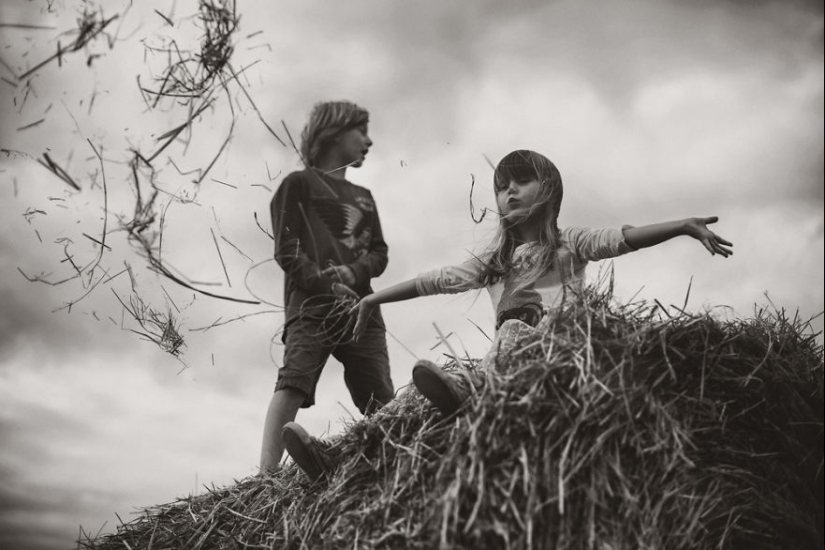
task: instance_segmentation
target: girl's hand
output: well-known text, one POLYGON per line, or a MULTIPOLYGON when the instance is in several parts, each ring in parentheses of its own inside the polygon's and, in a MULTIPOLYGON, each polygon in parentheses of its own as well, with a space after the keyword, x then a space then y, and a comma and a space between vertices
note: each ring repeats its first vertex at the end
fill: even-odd
POLYGON ((369 298, 369 295, 361 300, 350 309, 350 315, 357 315, 356 323, 353 329, 353 339, 357 342, 366 330, 366 327, 370 317, 375 307, 369 298))
POLYGON ((703 218, 693 218, 686 220, 685 227, 686 234, 700 241, 712 255, 719 254, 726 258, 734 252, 727 247, 733 247, 732 243, 714 233, 707 228, 708 224, 716 223, 719 220, 717 216, 703 218))
POLYGON ((321 274, 347 286, 348 287, 353 287, 356 282, 355 272, 349 267, 344 265, 333 265, 321 271, 321 274))

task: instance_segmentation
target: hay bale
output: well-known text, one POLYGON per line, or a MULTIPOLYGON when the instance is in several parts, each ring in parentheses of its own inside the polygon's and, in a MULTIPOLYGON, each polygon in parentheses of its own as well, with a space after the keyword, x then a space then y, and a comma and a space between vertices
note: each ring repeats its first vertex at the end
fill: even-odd
POLYGON ((640 303, 617 306, 607 294, 591 291, 559 315, 546 333, 530 335, 500 361, 499 368, 460 416, 445 420, 413 389, 370 418, 349 425, 339 444, 341 464, 335 475, 312 484, 292 465, 271 477, 246 479, 236 485, 146 511, 141 517, 98 539, 80 542, 87 549, 155 548, 232 549, 250 548, 503 549, 752 549, 821 548, 823 537, 823 350, 804 323, 781 312, 757 311, 751 320, 722 321, 709 314, 663 316, 656 306, 640 303))

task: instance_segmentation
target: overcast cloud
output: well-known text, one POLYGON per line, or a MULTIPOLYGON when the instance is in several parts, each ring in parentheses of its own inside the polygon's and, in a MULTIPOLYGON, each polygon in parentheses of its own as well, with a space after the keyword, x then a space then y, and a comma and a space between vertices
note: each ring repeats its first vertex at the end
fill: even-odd
MULTIPOLYGON (((689 310, 720 306, 719 314, 745 317, 766 301, 808 317, 823 311, 823 18, 821 2, 664 2, 655 0, 522 2, 241 1, 234 65, 267 122, 284 138, 283 122, 296 138, 313 102, 347 98, 370 109, 373 147, 363 168, 349 171, 348 178, 373 190, 390 250, 390 267, 372 286, 383 287, 482 250, 495 230, 493 215, 475 225, 468 209, 472 181, 475 214, 493 206, 489 164, 513 149, 527 147, 543 152, 559 166, 565 185, 561 225, 619 226, 701 215, 719 215, 715 231, 735 243, 733 258, 712 257, 698 244, 685 238, 615 260, 618 299, 642 298, 681 305, 690 284, 689 310)), ((187 113, 170 103, 148 112, 135 78, 150 88, 167 61, 144 48, 172 36, 185 48, 196 49, 195 1, 163 2, 106 2, 106 15, 123 13, 115 45, 100 43, 41 68, 26 87, 14 77, 53 54, 85 2, 12 0, 0 3, 0 22, 55 27, 41 30, 0 27, 0 201, 0 548, 71 548, 79 529, 109 531, 138 508, 166 502, 256 473, 264 413, 277 375, 282 273, 270 258, 271 242, 254 220, 269 230, 268 203, 282 176, 299 167, 294 151, 277 143, 237 91, 232 139, 199 189, 164 159, 156 163, 163 188, 195 199, 195 203, 169 205, 163 237, 164 259, 204 289, 240 299, 259 299, 273 305, 250 306, 198 296, 153 273, 118 228, 118 215, 130 217, 135 200, 126 166, 131 150, 153 151, 158 136, 187 119, 187 113), (98 287, 68 310, 62 307, 88 291, 77 280, 57 286, 27 282, 19 270, 56 281, 71 274, 63 245, 80 265, 94 261, 99 249, 84 234, 100 237, 106 211, 108 246, 101 263, 113 275, 130 266, 136 292, 155 309, 175 311, 188 346, 179 361, 138 336, 112 291, 128 301, 133 283, 126 273, 98 287), (83 190, 77 193, 34 161, 45 152, 77 179, 83 190), (107 191, 105 209, 101 168, 88 141, 103 151, 107 191), (205 331, 192 330, 253 312, 258 315, 205 331), (210 232, 219 239, 225 272, 210 232), (169 27, 154 9, 177 21, 169 27)), ((428 298, 385 307, 394 383, 399 388, 408 382, 415 357, 439 358, 434 324, 451 333, 454 346, 480 356, 488 343, 475 325, 492 333, 492 312, 485 294, 428 298)), ((194 124, 190 144, 175 143, 168 151, 182 172, 208 166, 228 135, 234 115, 223 96, 194 124)), ((358 417, 342 382, 340 366, 332 361, 321 379, 316 406, 298 417, 315 434, 340 431, 342 419, 358 417)))

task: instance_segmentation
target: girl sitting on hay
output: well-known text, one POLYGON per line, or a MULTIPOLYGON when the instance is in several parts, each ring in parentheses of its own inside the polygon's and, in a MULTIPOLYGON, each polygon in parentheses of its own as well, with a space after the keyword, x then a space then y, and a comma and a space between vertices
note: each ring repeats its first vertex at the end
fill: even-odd
MULTIPOLYGON (((584 286, 585 268, 589 262, 613 258, 639 249, 653 246, 681 235, 687 235, 701 242, 711 254, 726 257, 732 254, 731 243, 709 230, 706 225, 719 221, 717 217, 691 218, 637 227, 625 226, 620 229, 558 228, 558 218, 563 192, 561 176, 555 165, 543 155, 529 150, 516 150, 505 156, 494 170, 494 186, 500 217, 499 231, 488 253, 482 258, 474 257, 462 264, 434 270, 364 297, 351 310, 358 316, 353 335, 358 340, 377 305, 435 294, 456 293, 483 288, 488 290, 496 316, 496 333, 492 348, 477 371, 450 373, 428 360, 419 360, 413 368, 413 381, 418 390, 446 416, 454 414, 473 393, 483 379, 481 374, 495 366, 497 354, 509 351, 522 336, 534 331, 541 331, 552 316, 548 315, 584 286)), ((335 466, 326 452, 329 444, 311 437, 299 426, 293 423, 288 428, 293 434, 287 448, 294 460, 313 479, 335 466)))

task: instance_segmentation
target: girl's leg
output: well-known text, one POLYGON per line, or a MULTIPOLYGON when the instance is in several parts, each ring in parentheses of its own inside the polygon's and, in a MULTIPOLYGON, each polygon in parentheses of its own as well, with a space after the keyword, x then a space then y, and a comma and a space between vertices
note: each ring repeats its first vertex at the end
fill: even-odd
POLYGON ((499 357, 506 357, 515 351, 517 347, 523 339, 540 331, 540 328, 535 328, 528 324, 520 320, 515 319, 505 320, 499 328, 491 348, 482 360, 479 366, 480 370, 486 372, 494 372, 500 367, 499 362, 499 357))
POLYGON ((413 370, 413 380, 415 385, 422 394, 446 416, 450 416, 459 410, 465 401, 483 386, 485 376, 495 372, 499 368, 498 361, 500 356, 507 356, 514 352, 523 339, 536 333, 537 329, 520 320, 512 319, 504 322, 497 332, 496 337, 490 350, 482 360, 477 370, 470 371, 460 370, 453 372, 446 372, 431 361, 423 360, 418 361, 413 370))
POLYGON ((417 389, 445 416, 450 416, 459 410, 463 404, 483 383, 481 376, 476 371, 458 371, 454 373, 447 372, 433 362, 426 360, 419 360, 413 368, 413 381, 417 389))
POLYGON ((260 463, 260 469, 262 474, 271 474, 278 470, 284 450, 284 445, 282 435, 282 430, 285 424, 294 420, 301 405, 306 400, 306 395, 299 390, 287 386, 274 392, 268 408, 265 422, 260 463))

